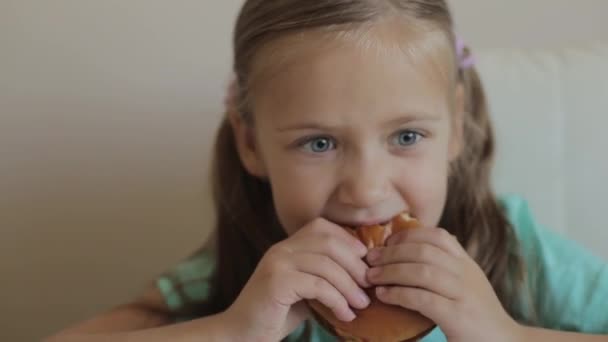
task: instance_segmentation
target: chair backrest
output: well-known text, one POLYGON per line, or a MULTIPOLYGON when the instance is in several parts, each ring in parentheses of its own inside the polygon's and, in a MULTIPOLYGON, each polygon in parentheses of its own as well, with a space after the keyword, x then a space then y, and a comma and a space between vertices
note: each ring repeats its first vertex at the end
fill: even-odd
POLYGON ((487 91, 498 138, 498 156, 494 178, 498 192, 518 193, 526 197, 538 218, 542 223, 583 243, 604 257, 608 257, 608 225, 605 221, 608 210, 608 154, 604 149, 608 142, 608 45, 597 44, 593 46, 555 50, 488 50, 478 51, 480 73, 487 91))

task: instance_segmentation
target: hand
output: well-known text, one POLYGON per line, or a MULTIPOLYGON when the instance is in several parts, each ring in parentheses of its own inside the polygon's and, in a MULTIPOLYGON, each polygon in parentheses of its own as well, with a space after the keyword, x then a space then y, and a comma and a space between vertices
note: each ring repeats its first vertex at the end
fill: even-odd
POLYGON ((368 305, 369 299, 361 288, 370 286, 366 279, 366 274, 368 267, 362 259, 367 254, 367 248, 360 242, 340 227, 322 219, 317 219, 301 229, 294 235, 270 248, 261 260, 253 274, 234 304, 227 310, 226 315, 233 323, 241 328, 243 340, 252 341, 277 341, 285 337, 307 318, 308 311, 303 299, 316 299, 332 310, 337 317, 345 321, 351 321, 356 317, 350 307, 362 309, 368 305))
POLYGON ((436 322, 441 328, 450 342, 470 341, 516 341, 521 328, 505 311, 485 275, 475 261, 471 259, 455 238, 446 231, 439 228, 420 228, 406 231, 391 237, 387 242, 387 247, 372 250, 366 257, 371 266, 367 278, 373 285, 381 285, 375 290, 379 300, 386 303, 397 305, 419 312, 436 322))

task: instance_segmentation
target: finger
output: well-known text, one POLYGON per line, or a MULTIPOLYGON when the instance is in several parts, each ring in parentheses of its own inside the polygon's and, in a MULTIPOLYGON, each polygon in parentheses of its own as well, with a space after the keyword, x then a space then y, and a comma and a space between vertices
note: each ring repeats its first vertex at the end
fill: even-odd
POLYGON ((299 299, 317 300, 332 311, 337 318, 343 321, 352 321, 356 316, 349 306, 347 301, 341 293, 327 281, 325 279, 313 275, 300 272, 295 272, 289 278, 293 283, 295 294, 299 299))
POLYGON ((450 299, 457 299, 459 295, 462 291, 459 279, 451 273, 432 265, 416 263, 402 263, 400 264, 393 264, 385 266, 373 268, 368 272, 369 281, 373 284, 378 285, 395 285, 422 288, 433 292, 450 299))
POLYGON ((364 257, 368 249, 361 241, 346 229, 327 220, 319 217, 297 232, 296 235, 303 236, 313 235, 341 240, 350 244, 352 251, 360 257, 364 257))
POLYGON ((359 309, 363 309, 369 304, 370 300, 366 294, 346 271, 328 256, 320 254, 305 253, 299 255, 294 261, 296 269, 302 272, 311 274, 326 280, 342 294, 351 306, 359 309))
POLYGON ((454 319, 453 314, 455 311, 456 302, 452 301, 437 294, 424 289, 404 287, 377 287, 376 292, 377 298, 382 302, 388 304, 397 305, 415 311, 432 320, 440 326, 445 326, 449 321, 454 319))
POLYGON ((293 242, 289 247, 296 253, 311 253, 328 256, 351 276, 360 287, 368 287, 371 285, 367 280, 366 273, 369 267, 362 259, 362 255, 353 252, 352 245, 347 241, 332 235, 310 234, 301 237, 293 242))
POLYGON ((392 236, 388 239, 387 244, 389 246, 410 242, 427 243, 432 245, 456 257, 463 257, 467 255, 465 251, 455 237, 446 230, 442 228, 420 228, 418 229, 414 229, 406 230, 392 236))
POLYGON ((281 335, 281 341, 300 326, 304 321, 308 319, 309 313, 308 307, 304 301, 300 301, 299 303, 292 305, 287 317, 286 323, 283 327, 281 335))
POLYGON ((366 258, 370 266, 377 266, 402 263, 421 263, 436 266, 456 275, 460 275, 460 265, 457 259, 436 246, 427 243, 409 242, 405 242, 401 244, 377 248, 370 251, 366 258))

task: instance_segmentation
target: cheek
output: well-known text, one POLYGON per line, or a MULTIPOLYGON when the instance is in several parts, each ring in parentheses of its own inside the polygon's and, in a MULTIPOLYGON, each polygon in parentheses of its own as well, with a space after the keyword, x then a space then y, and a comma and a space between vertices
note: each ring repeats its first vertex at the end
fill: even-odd
POLYGON ((427 226, 435 226, 438 224, 442 214, 447 194, 447 173, 435 168, 430 169, 424 168, 420 168, 416 174, 410 174, 407 183, 401 188, 405 188, 406 195, 404 195, 414 214, 427 226))
POLYGON ((447 196, 447 177, 436 178, 432 185, 427 186, 426 191, 420 192, 421 196, 420 200, 423 208, 420 219, 425 225, 434 227, 438 225, 442 216, 447 196))
POLYGON ((402 194, 413 212, 426 226, 437 226, 442 215, 446 199, 447 193, 449 162, 447 156, 447 148, 443 148, 439 146, 432 153, 430 151, 422 157, 405 169, 409 170, 400 178, 402 182, 400 186, 402 194))
POLYGON ((271 184, 275 209, 280 222, 286 232, 290 235, 294 233, 305 225, 321 215, 325 204, 330 195, 331 185, 331 172, 322 168, 315 169, 303 167, 294 167, 287 161, 278 165, 270 165, 271 184))
POLYGON ((262 134, 259 140, 259 145, 271 187, 275 211, 280 223, 285 231, 289 235, 293 234, 303 226, 321 214, 327 196, 324 192, 329 185, 331 172, 327 167, 320 167, 303 164, 294 158, 294 152, 286 149, 281 142, 271 138, 272 134, 262 134))

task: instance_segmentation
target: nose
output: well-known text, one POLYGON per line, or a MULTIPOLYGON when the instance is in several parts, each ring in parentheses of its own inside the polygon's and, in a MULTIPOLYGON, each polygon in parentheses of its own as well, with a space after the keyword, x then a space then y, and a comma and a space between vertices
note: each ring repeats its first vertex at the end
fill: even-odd
POLYGON ((390 173, 387 167, 387 163, 382 163, 377 156, 375 158, 373 154, 367 154, 345 162, 341 171, 342 177, 337 189, 337 198, 340 203, 357 208, 371 208, 382 202, 388 197, 390 189, 390 173))

